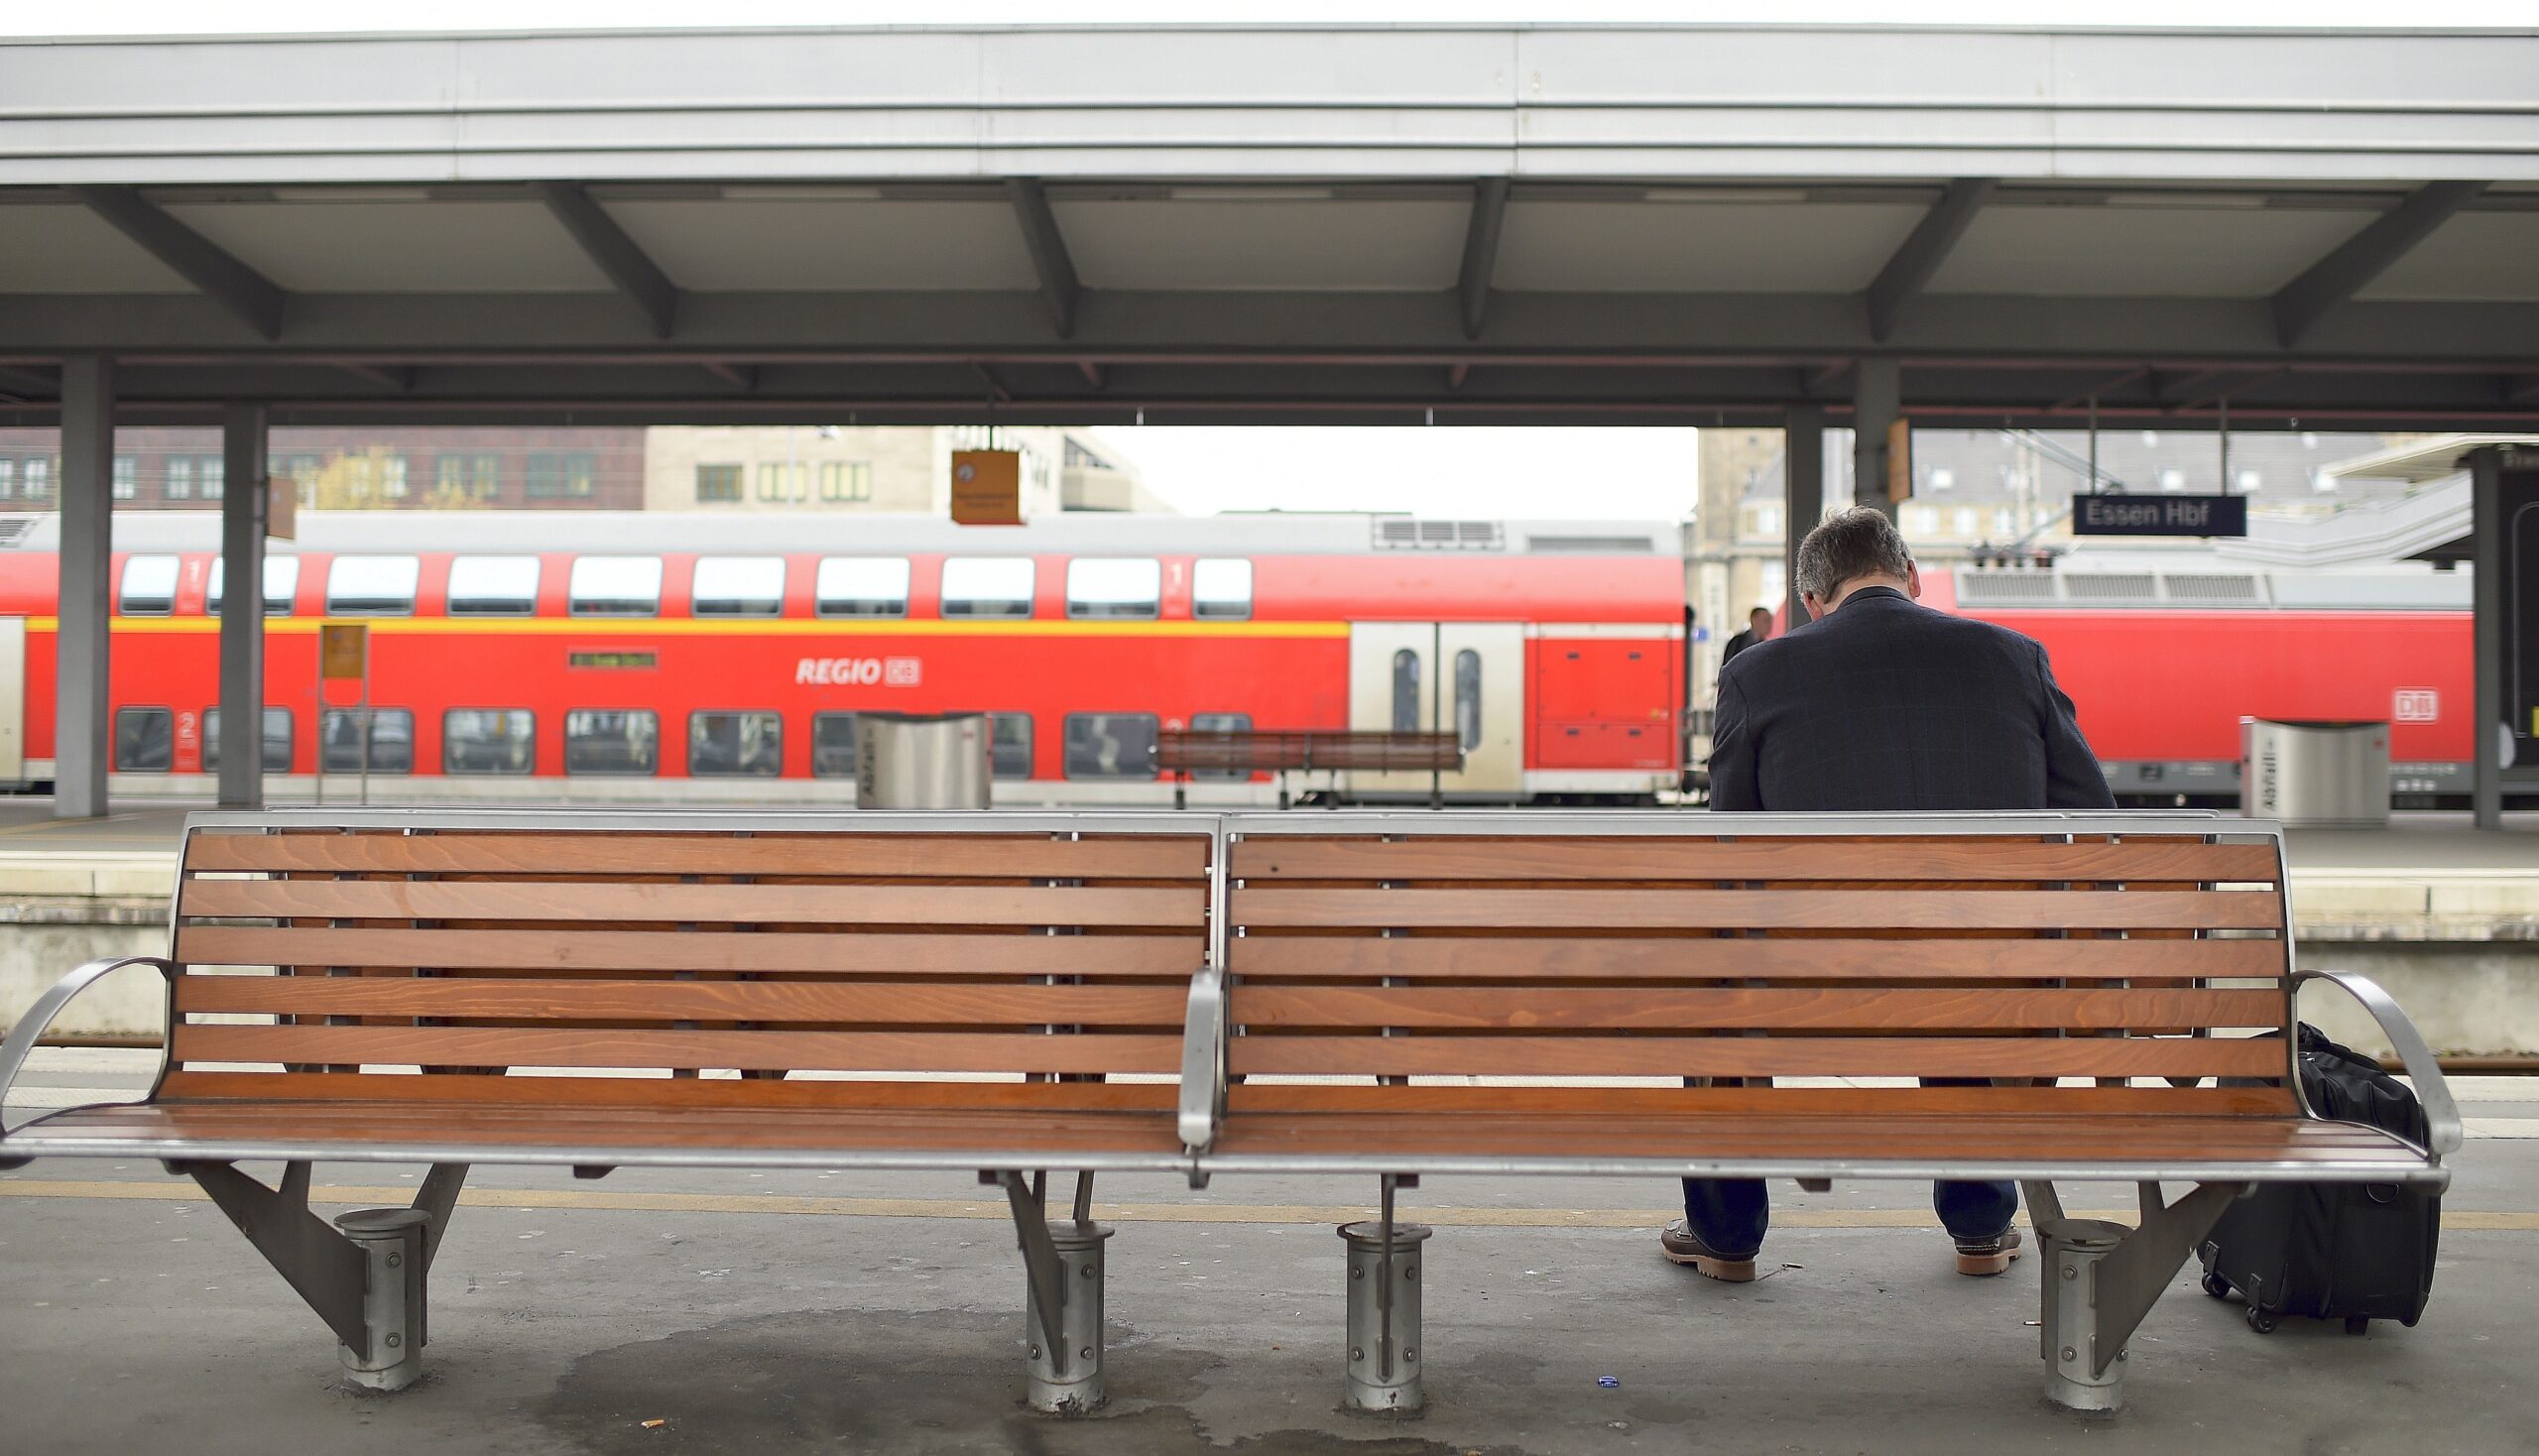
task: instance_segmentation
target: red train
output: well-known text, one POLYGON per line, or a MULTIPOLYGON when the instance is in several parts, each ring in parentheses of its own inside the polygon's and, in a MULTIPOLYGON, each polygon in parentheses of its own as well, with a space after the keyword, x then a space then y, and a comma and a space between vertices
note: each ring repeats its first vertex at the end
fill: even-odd
MULTIPOLYGON (((364 766, 353 685, 316 686, 316 624, 353 616, 373 625, 369 789, 374 800, 850 799, 856 712, 992 711, 1000 802, 1160 803, 1173 792, 1150 769, 1153 736, 1164 727, 1456 729, 1468 766, 1443 784, 1457 800, 1648 802, 1671 797, 1687 779, 1685 590, 1677 528, 1653 523, 1422 521, 1373 516, 1061 517, 1012 529, 964 529, 931 519, 499 513, 428 516, 309 515, 268 562, 268 707, 258 735, 277 800, 306 797, 322 765, 331 797, 364 766)), ((2120 796, 2142 802, 2234 802, 2239 717, 2393 718, 2396 795, 2418 802, 2466 794, 2470 663, 2467 579, 2397 567, 2361 574, 2239 573, 2181 567, 1927 572, 1926 601, 2014 627, 2044 641, 2120 796)), ((216 520, 201 512, 118 516, 112 695, 116 793, 207 794, 218 752, 216 520)), ((0 736, 16 714, 25 751, 0 779, 35 784, 52 775, 55 522, 36 516, 0 551, 0 736), (21 670, 7 671, 9 634, 22 635, 21 670)), ((1336 788, 1359 799, 1425 798, 1426 777, 1362 775, 1336 788)), ((1276 789, 1259 778, 1192 785, 1193 803, 1261 802, 1276 789)))

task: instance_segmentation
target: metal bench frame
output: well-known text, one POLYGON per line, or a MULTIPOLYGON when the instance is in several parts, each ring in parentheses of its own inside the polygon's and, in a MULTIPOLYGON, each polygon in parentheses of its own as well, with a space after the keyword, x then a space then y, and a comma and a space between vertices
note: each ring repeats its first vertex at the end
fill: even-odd
MULTIPOLYGON (((2051 1399, 2079 1410, 2110 1410, 2120 1404, 2126 1341, 2227 1204, 2260 1181, 2393 1181, 2387 1165, 2220 1163, 2155 1166, 2072 1156, 1997 1166, 1812 1158, 1672 1161, 1640 1158, 1235 1156, 1212 1152, 1228 1098, 1228 847, 1243 835, 1373 833, 1498 835, 2230 834, 2281 841, 2273 824, 2176 813, 2006 813, 1763 816, 1607 812, 1434 814, 1350 811, 1311 815, 552 813, 494 810, 293 812, 191 815, 186 829, 313 827, 629 830, 1079 833, 1153 831, 1212 836, 1207 950, 1189 985, 1177 1118, 1182 1153, 1080 1157, 1071 1221, 1051 1220, 1039 1157, 863 1153, 755 1153, 743 1149, 646 1151, 361 1145, 75 1145, 0 1128, 0 1169, 46 1154, 148 1155, 196 1180, 338 1336, 350 1380, 377 1389, 399 1389, 417 1377, 425 1330, 424 1280, 471 1162, 572 1164, 585 1177, 623 1166, 967 1168, 1007 1193, 1027 1271, 1031 1403, 1046 1410, 1083 1410, 1100 1403, 1102 1247, 1110 1232, 1090 1219, 1095 1169, 1172 1170, 1202 1188, 1219 1172, 1349 1172, 1379 1176, 1380 1218, 1350 1226, 1352 1399, 1388 1409, 1417 1405, 1418 1261, 1427 1230, 1395 1222, 1392 1195, 1427 1173, 1777 1177, 1822 1187, 1835 1178, 1995 1178, 2020 1181, 2042 1246, 2041 1344, 2051 1399), (307 1209, 310 1162, 317 1159, 431 1163, 412 1208, 346 1213, 330 1226, 307 1209), (2065 1217, 2056 1180, 2134 1181, 2142 1204, 2138 1228, 2065 1217), (282 1182, 270 1189, 233 1167, 243 1159, 284 1160, 282 1182), (2170 1202, 2161 1182, 2199 1184, 2170 1202)), ((2430 1049, 2391 998, 2360 976, 2313 969, 2286 979, 2287 1001, 2301 984, 2326 980, 2355 998, 2384 1031, 2415 1086, 2431 1126, 2422 1165, 2394 1180, 2441 1190, 2463 1136, 2459 1114, 2430 1049)), ((148 964, 166 975, 174 1014, 175 965, 160 957, 92 960, 46 991, 0 1045, 0 1100, 43 1033, 76 996, 115 969, 148 964)), ((2288 1036, 2285 1069, 2304 1115, 2317 1115, 2300 1096, 2288 1036)), ((2285 955, 2291 957, 2287 883, 2285 955)))

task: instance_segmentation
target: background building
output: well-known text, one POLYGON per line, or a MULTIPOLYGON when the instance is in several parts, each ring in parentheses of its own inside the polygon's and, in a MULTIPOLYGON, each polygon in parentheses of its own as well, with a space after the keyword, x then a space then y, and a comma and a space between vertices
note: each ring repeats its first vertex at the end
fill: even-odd
MULTIPOLYGON (((643 503, 643 430, 634 428, 416 427, 277 427, 269 434, 268 457, 273 474, 298 482, 301 505, 312 509, 634 509, 643 503)), ((140 509, 216 509, 226 486, 218 428, 124 426, 116 429, 111 493, 118 506, 140 509)), ((51 428, 0 427, 0 512, 45 511, 58 507, 59 433, 51 428)))
POLYGON ((950 454, 963 448, 1010 448, 1021 453, 1023 514, 1035 517, 1065 510, 1160 510, 1169 508, 1145 488, 1132 465, 1085 430, 1036 426, 675 425, 645 429, 643 505, 651 510, 840 511, 940 514, 950 507, 950 454))

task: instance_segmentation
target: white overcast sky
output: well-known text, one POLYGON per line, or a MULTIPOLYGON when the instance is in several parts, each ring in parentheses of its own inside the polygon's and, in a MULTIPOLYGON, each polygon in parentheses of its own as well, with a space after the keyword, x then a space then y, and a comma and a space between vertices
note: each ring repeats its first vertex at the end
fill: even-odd
MULTIPOLYGON (((0 36, 593 29, 765 26, 1251 22, 1298 23, 1724 22, 2162 26, 2530 27, 2539 23, 2539 0, 2418 0, 2398 10, 2383 0, 2129 0, 2122 5, 2021 0, 1589 0, 1583 4, 1499 4, 1478 0, 1338 4, 1252 0, 1081 0, 1069 6, 986 0, 875 3, 864 0, 93 0, 66 7, 31 2, 0 6, 0 36)), ((1106 427, 1099 432, 1139 465, 1149 482, 1181 510, 1204 513, 1231 509, 1396 510, 1493 516, 1560 515, 1678 519, 1694 500, 1694 430, 1666 428, 1489 428, 1106 427)))

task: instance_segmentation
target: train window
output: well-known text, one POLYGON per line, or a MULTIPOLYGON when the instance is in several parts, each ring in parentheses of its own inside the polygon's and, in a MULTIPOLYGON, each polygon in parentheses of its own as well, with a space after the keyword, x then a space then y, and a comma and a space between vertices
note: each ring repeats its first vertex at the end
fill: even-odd
POLYGON ((1159 613, 1160 563, 1153 558, 1076 558, 1068 562, 1066 580, 1067 615, 1073 619, 1154 619, 1159 613))
POLYGON ((568 582, 568 612, 577 616, 650 616, 658 613, 663 571, 662 561, 658 557, 589 555, 573 559, 568 582))
POLYGON ((786 565, 782 556, 702 556, 696 560, 691 591, 691 614, 698 617, 713 616, 776 617, 782 612, 786 565))
POLYGON ((1029 557, 949 557, 943 563, 940 611, 943 617, 997 617, 1028 618, 1031 616, 1035 564, 1029 557))
POLYGON ((173 610, 180 560, 177 555, 135 554, 126 558, 121 580, 117 611, 124 615, 167 615, 173 610))
POLYGON ((114 717, 114 767, 117 772, 166 773, 172 769, 174 736, 173 711, 162 707, 125 707, 117 710, 114 717))
POLYGON ((421 562, 415 555, 335 556, 329 567, 325 609, 327 613, 360 616, 411 615, 414 609, 421 562))
POLYGON ((1420 727, 1420 656, 1411 649, 1396 650, 1392 660, 1390 728, 1395 733, 1417 732, 1420 727))
POLYGON ((1456 655, 1454 667, 1454 716, 1459 745, 1466 754, 1478 747, 1481 737, 1482 661, 1477 651, 1466 649, 1456 655))
POLYGON ((452 709, 444 713, 442 736, 442 772, 452 775, 529 775, 534 767, 534 715, 526 710, 484 709, 452 709))
POLYGON ((856 771, 856 714, 849 712, 819 712, 812 716, 812 772, 816 778, 853 778, 856 771))
POLYGON ((1122 713, 1070 713, 1064 720, 1064 776, 1069 779, 1151 779, 1155 774, 1155 752, 1159 724, 1156 715, 1122 713))
POLYGON ((1031 715, 1024 713, 991 713, 992 741, 992 778, 1007 780, 1029 780, 1032 776, 1032 751, 1033 725, 1031 715))
MULTIPOLYGON (((1190 731, 1199 734, 1225 734, 1250 733, 1253 728, 1252 715, 1240 713, 1194 713, 1189 720, 1190 731)), ((1210 770, 1196 773, 1191 777, 1202 780, 1246 781, 1252 777, 1249 772, 1241 770, 1210 770)))
POLYGON ((1193 573, 1193 616, 1202 619, 1249 619, 1253 609, 1253 562, 1245 558, 1202 558, 1195 562, 1193 573))
POLYGON ((536 611, 541 562, 535 555, 462 555, 452 558, 447 589, 447 613, 451 616, 529 616, 536 611))
POLYGON ((579 709, 566 712, 564 727, 565 749, 564 769, 568 775, 647 776, 659 772, 659 717, 655 711, 623 709, 579 709))
POLYGON ((405 775, 413 773, 415 716, 411 710, 329 708, 321 716, 321 767, 326 774, 354 774, 405 775), (363 717, 368 716, 368 751, 364 765, 363 717))
MULTIPOLYGON (((266 773, 289 773, 293 766, 293 714, 289 708, 268 706, 262 712, 262 765, 266 773)), ((221 749, 220 708, 212 707, 205 710, 201 719, 201 765, 205 772, 217 772, 221 749)))
POLYGON ((782 772, 782 719, 773 711, 701 711, 690 714, 688 736, 688 773, 695 777, 776 777, 782 772))
MULTIPOLYGON (((299 583, 300 561, 296 554, 267 555, 264 564, 264 614, 268 616, 286 616, 292 613, 299 583)), ((216 556, 211 567, 206 590, 206 614, 220 616, 224 591, 224 562, 216 556)))
POLYGON ((907 609, 910 569, 907 559, 892 557, 827 557, 818 562, 815 587, 816 612, 821 616, 906 617, 907 609))

